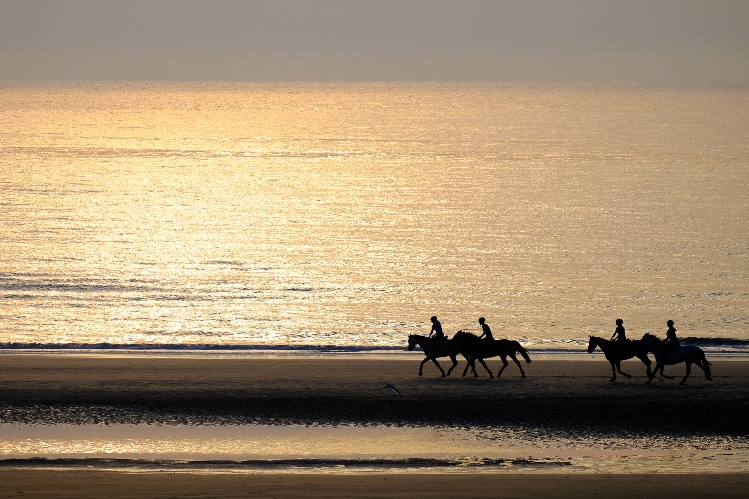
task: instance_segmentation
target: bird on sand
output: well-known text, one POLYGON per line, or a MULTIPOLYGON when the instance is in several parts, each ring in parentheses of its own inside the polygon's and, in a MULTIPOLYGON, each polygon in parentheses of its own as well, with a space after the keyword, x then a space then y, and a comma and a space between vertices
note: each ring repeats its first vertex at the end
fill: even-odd
POLYGON ((402 395, 398 389, 393 385, 389 383, 385 383, 383 387, 391 390, 396 394, 399 396, 403 396, 402 395))

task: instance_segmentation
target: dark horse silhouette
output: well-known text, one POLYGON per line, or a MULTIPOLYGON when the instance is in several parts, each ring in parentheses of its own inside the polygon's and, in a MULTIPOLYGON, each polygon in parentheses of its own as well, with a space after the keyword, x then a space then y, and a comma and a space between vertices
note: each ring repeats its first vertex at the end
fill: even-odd
POLYGON ((625 340, 621 346, 618 342, 611 341, 595 336, 590 336, 589 344, 587 349, 588 353, 593 353, 596 347, 600 348, 604 353, 606 359, 610 362, 612 369, 612 375, 611 382, 615 381, 617 371, 627 378, 632 378, 629 374, 622 372, 620 368, 620 361, 629 359, 636 357, 642 361, 646 366, 646 373, 649 381, 655 377, 650 367, 651 361, 648 357, 648 346, 640 341, 625 340))
POLYGON ((708 381, 712 381, 710 365, 706 358, 703 350, 698 347, 691 345, 681 345, 675 352, 671 353, 666 352, 665 347, 660 339, 649 333, 646 333, 641 340, 655 356, 656 360, 656 366, 653 372, 659 372, 660 375, 668 379, 673 379, 673 377, 664 375, 663 370, 665 365, 674 365, 683 362, 686 364, 686 373, 679 384, 684 384, 691 372, 691 364, 694 363, 703 370, 705 377, 708 381))
POLYGON ((427 361, 432 360, 442 374, 442 377, 449 375, 458 363, 456 358, 460 351, 460 345, 454 340, 446 340, 438 343, 438 340, 420 335, 409 335, 408 342, 408 350, 412 352, 417 344, 425 354, 425 358, 421 363, 419 370, 419 377, 423 374, 423 366, 427 361), (436 359, 440 357, 449 357, 453 363, 446 374, 436 359))
POLYGON ((494 357, 501 357, 504 366, 497 373, 496 377, 499 378, 504 370, 509 364, 505 358, 509 356, 516 364, 519 368, 523 378, 527 377, 522 367, 515 354, 519 352, 528 364, 531 361, 525 349, 517 341, 505 339, 493 340, 488 341, 480 338, 474 334, 462 331, 458 331, 453 337, 453 341, 456 341, 461 348, 460 353, 465 357, 468 363, 462 375, 465 376, 469 367, 473 367, 474 376, 478 376, 473 365, 476 359, 486 370, 490 374, 490 378, 495 378, 483 359, 494 357))

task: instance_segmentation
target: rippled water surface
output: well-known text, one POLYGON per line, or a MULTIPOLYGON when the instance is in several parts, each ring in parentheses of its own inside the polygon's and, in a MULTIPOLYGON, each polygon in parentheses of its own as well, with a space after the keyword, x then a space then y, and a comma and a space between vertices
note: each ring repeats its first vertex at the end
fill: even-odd
POLYGON ((0 92, 0 343, 159 345, 331 346, 404 347, 406 333, 428 333, 428 317, 438 314, 447 332, 477 328, 476 319, 485 315, 496 336, 520 339, 535 348, 574 349, 590 334, 612 334, 616 317, 623 317, 631 337, 649 331, 663 335, 667 318, 675 320, 680 335, 749 341, 749 224, 749 89, 661 86, 409 84, 55 84, 5 84, 0 92))
POLYGON ((745 472, 749 461, 749 441, 745 438, 684 438, 659 436, 631 437, 573 436, 503 427, 465 429, 444 427, 270 426, 69 426, 65 425, 35 426, 0 425, 0 467, 56 467, 61 468, 94 467, 112 469, 301 472, 423 471, 484 472, 515 470, 546 472, 618 473, 689 472, 745 472))

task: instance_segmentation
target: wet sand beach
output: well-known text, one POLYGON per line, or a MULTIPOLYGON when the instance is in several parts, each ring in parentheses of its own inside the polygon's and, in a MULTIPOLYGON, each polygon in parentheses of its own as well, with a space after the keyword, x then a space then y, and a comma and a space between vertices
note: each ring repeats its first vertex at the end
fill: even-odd
MULTIPOLYGON (((642 363, 627 361, 621 367, 634 378, 609 382, 610 367, 600 354, 575 360, 537 359, 524 366, 529 377, 522 379, 512 363, 500 379, 491 379, 479 368, 480 377, 461 377, 464 361, 445 379, 432 364, 425 365, 423 377, 418 377, 419 355, 236 357, 126 355, 122 356, 9 354, 0 356, 0 421, 6 425, 249 425, 308 425, 498 427, 506 425, 546 431, 548 435, 595 435, 652 439, 671 437, 699 440, 705 438, 746 439, 749 416, 749 361, 712 358, 714 382, 707 381, 697 368, 683 387, 676 380, 656 380, 647 386, 642 363), (402 395, 383 387, 391 382, 402 395)), ((451 497, 468 493, 474 497, 603 496, 634 497, 650 493, 665 497, 743 497, 749 485, 749 468, 744 474, 740 458, 728 474, 696 466, 681 474, 655 473, 645 466, 642 473, 596 474, 537 469, 522 473, 506 468, 500 472, 415 473, 359 472, 217 472, 194 470, 108 470, 105 465, 94 469, 46 469, 42 466, 4 464, 0 469, 0 494, 4 497, 176 497, 197 496, 322 497, 355 495, 361 497, 451 497)), ((667 367, 667 374, 682 375, 684 365, 667 367)), ((498 361, 488 363, 496 373, 498 361)))
POLYGON ((517 474, 425 475, 280 475, 276 474, 264 475, 158 473, 134 474, 83 470, 69 471, 32 471, 0 470, 0 497, 59 497, 63 498, 100 497, 147 497, 156 498, 179 497, 387 497, 398 498, 504 497, 523 498, 554 497, 558 498, 615 497, 622 499, 650 496, 668 498, 713 497, 744 498, 749 487, 749 474, 691 475, 523 475, 517 474))
MULTIPOLYGON (((644 365, 633 360, 621 365, 634 378, 609 382, 610 368, 602 356, 585 356, 583 361, 540 359, 524 366, 529 377, 522 379, 512 363, 500 379, 490 379, 479 366, 480 378, 461 377, 465 362, 461 362, 450 377, 442 378, 432 363, 425 365, 423 377, 417 376, 421 356, 342 357, 218 358, 179 356, 17 355, 0 355, 0 415, 5 423, 32 424, 166 423, 173 424, 341 424, 449 425, 520 424, 589 431, 715 435, 746 435, 749 418, 749 361, 713 359, 713 381, 707 381, 696 366, 685 386, 677 381, 657 379, 647 386, 644 365), (384 382, 394 384, 403 396, 384 388, 384 382)), ((666 374, 683 375, 684 365, 667 367, 666 374)), ((498 360, 488 364, 496 372, 498 360)))

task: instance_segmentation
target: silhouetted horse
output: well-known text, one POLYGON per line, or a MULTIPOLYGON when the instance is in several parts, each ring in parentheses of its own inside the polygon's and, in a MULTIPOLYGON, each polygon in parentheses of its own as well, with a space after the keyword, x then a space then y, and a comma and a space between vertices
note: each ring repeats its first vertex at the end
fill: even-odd
POLYGON ((441 372, 443 377, 450 374, 454 368, 458 363, 456 356, 459 354, 460 346, 455 340, 446 340, 438 345, 436 339, 420 335, 409 335, 408 342, 408 350, 412 352, 417 344, 422 349, 425 355, 425 359, 421 363, 419 370, 419 376, 422 376, 422 372, 423 366, 428 360, 432 360, 441 372), (440 357, 448 357, 454 362, 446 374, 436 359, 440 357))
POLYGON ((655 377, 650 368, 651 362, 647 355, 649 350, 647 346, 640 341, 626 340, 622 346, 617 342, 610 341, 596 336, 590 336, 589 344, 587 349, 588 353, 593 353, 596 347, 600 348, 604 353, 605 357, 611 364, 613 377, 609 380, 613 383, 616 379, 616 371, 628 378, 632 378, 629 374, 622 372, 620 368, 620 361, 629 359, 636 357, 642 361, 646 366, 646 373, 649 381, 655 377))
POLYGON ((478 376, 473 365, 476 359, 486 370, 490 374, 490 378, 495 378, 483 359, 494 357, 500 357, 503 363, 503 367, 497 372, 497 378, 499 378, 504 370, 509 364, 505 358, 509 356, 516 364, 519 368, 523 378, 527 377, 526 376, 520 363, 517 359, 515 353, 519 352, 528 363, 532 362, 525 350, 518 341, 503 339, 488 341, 480 338, 474 334, 462 331, 458 331, 453 337, 453 341, 457 341, 461 348, 460 353, 465 357, 468 362, 463 374, 465 377, 469 367, 473 367, 474 376, 478 376))
POLYGON ((667 353, 661 340, 647 332, 641 340, 649 349, 654 355, 656 359, 656 366, 653 372, 659 372, 660 375, 668 379, 675 379, 670 376, 666 376, 663 372, 665 365, 674 365, 685 361, 686 367, 686 373, 679 384, 684 384, 691 372, 691 364, 694 363, 703 370, 706 380, 712 381, 711 375, 710 364, 707 360, 703 350, 698 347, 691 345, 681 345, 676 351, 671 354, 667 353))

